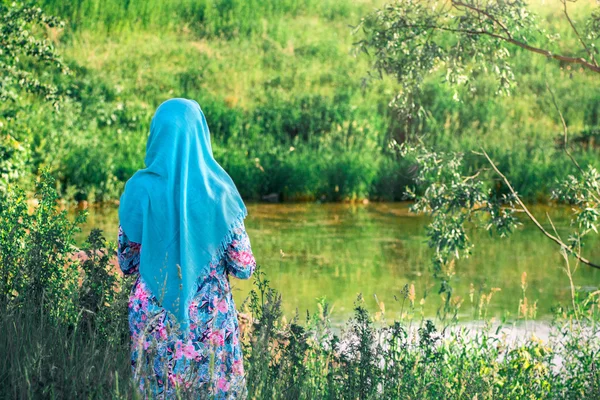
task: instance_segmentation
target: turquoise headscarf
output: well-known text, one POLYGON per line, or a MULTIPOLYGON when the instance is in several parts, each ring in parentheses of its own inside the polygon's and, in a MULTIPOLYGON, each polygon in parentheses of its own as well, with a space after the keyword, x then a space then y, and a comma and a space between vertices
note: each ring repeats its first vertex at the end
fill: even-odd
POLYGON ((138 171, 128 180, 120 200, 119 215, 121 227, 130 240, 142 245, 139 271, 145 283, 164 308, 175 315, 183 331, 189 331, 188 305, 196 292, 198 278, 207 275, 210 269, 209 263, 216 257, 222 257, 231 240, 232 226, 247 215, 247 210, 232 179, 213 157, 209 131, 204 115, 198 103, 192 100, 175 98, 166 101, 159 106, 152 120, 146 149, 145 164, 146 168, 138 171))

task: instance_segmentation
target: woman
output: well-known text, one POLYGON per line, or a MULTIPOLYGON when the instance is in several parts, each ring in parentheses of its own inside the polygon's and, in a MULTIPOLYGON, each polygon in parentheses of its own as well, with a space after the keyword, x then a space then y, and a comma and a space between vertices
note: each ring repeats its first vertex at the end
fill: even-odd
POLYGON ((197 397, 205 395, 218 398, 237 398, 245 395, 244 376, 236 310, 233 302, 228 276, 249 279, 256 265, 243 222, 248 212, 231 178, 214 159, 206 120, 197 102, 185 99, 171 99, 160 105, 152 120, 145 156, 145 169, 139 170, 126 184, 119 208, 118 260, 124 274, 139 273, 129 299, 129 321, 131 337, 131 365, 142 392, 152 398, 170 398, 177 392, 190 393, 197 397))

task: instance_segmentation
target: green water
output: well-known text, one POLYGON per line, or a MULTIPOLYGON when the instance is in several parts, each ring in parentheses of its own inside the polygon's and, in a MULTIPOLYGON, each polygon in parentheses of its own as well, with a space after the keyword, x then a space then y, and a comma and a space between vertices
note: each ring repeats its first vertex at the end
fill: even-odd
MULTIPOLYGON (((333 307, 333 320, 346 320, 352 312, 354 300, 361 292, 370 309, 375 311, 377 307, 374 295, 384 303, 387 319, 398 316, 402 309, 402 302, 396 300, 405 284, 415 284, 417 308, 426 290, 428 294, 422 309, 426 316, 434 317, 441 302, 438 293, 439 283, 432 275, 430 268, 430 251, 427 246, 425 232, 427 218, 409 213, 407 203, 374 203, 366 205, 332 204, 250 204, 246 225, 256 258, 274 287, 282 293, 284 311, 291 317, 297 308, 301 314, 316 310, 317 299, 324 296, 333 307)), ((565 264, 555 245, 547 239, 528 221, 523 220, 524 225, 508 239, 501 239, 480 231, 472 231, 470 235, 476 245, 473 256, 457 262, 453 280, 454 294, 464 299, 459 316, 462 321, 473 319, 473 309, 469 297, 470 286, 474 285, 476 302, 480 288, 486 293, 492 288, 501 288, 492 296, 487 315, 500 317, 509 313, 509 318, 515 318, 522 295, 521 278, 523 272, 527 273, 527 297, 530 304, 537 300, 537 318, 546 318, 552 316, 552 307, 570 299, 568 278, 562 269, 565 264)), ((93 226, 103 229, 108 238, 116 240, 118 225, 117 208, 90 209, 88 221, 81 234, 81 240, 93 226)), ((570 208, 536 206, 531 209, 541 220, 549 213, 559 232, 567 233, 569 226, 570 208)), ((575 285, 585 292, 600 287, 600 271, 581 265, 574 276, 575 285)), ((236 302, 240 305, 251 287, 251 282, 232 279, 236 302)), ((595 242, 590 242, 585 255, 594 260, 600 260, 600 250, 595 242)))

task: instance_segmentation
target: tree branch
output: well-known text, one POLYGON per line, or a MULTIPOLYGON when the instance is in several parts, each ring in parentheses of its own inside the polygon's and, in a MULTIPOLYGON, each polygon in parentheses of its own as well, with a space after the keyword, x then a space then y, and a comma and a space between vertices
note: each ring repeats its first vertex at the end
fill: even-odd
POLYGON ((600 67, 592 63, 588 62, 585 58, 566 56, 560 54, 556 54, 548 50, 532 46, 528 44, 515 39, 514 38, 501 35, 485 30, 475 30, 454 28, 432 25, 416 25, 406 24, 401 26, 404 28, 411 28, 430 29, 458 33, 462 33, 475 36, 476 35, 486 35, 507 42, 531 52, 543 55, 549 58, 571 64, 577 64, 587 69, 600 74, 600 67))
POLYGON ((546 81, 546 86, 548 91, 550 92, 552 101, 554 106, 558 113, 563 127, 563 146, 564 150, 569 157, 573 163, 579 170, 582 174, 584 172, 571 153, 568 148, 568 128, 565 120, 556 100, 554 93, 551 89, 548 83, 546 81))
POLYGON ((486 152, 482 149, 484 155, 494 170, 502 179, 507 186, 510 192, 512 193, 520 207, 521 207, 528 217, 544 235, 559 245, 568 252, 572 254, 576 258, 583 263, 594 268, 600 269, 600 265, 594 263, 580 255, 580 254, 572 249, 557 237, 548 232, 532 214, 522 201, 506 177, 498 168, 486 152))
POLYGON ((464 7, 486 17, 490 20, 499 25, 500 27, 506 34, 509 38, 513 38, 508 28, 500 21, 489 13, 474 6, 457 1, 452 0, 452 5, 457 8, 460 7, 464 7))
MULTIPOLYGON (((514 39, 507 27, 496 18, 490 14, 474 6, 453 0, 452 3, 455 7, 464 7, 485 16, 495 23, 498 24, 507 36, 500 35, 487 31, 463 31, 463 33, 472 34, 483 34, 502 40, 529 51, 535 53, 560 61, 572 64, 578 64, 585 68, 597 73, 600 73, 600 69, 593 56, 583 41, 582 43, 590 55, 592 60, 591 62, 582 57, 574 57, 557 54, 545 49, 535 47, 521 41, 514 39)), ((580 40, 581 39, 567 13, 566 15, 568 19, 580 40)), ((457 32, 462 30, 453 30, 457 32)))
MULTIPOLYGON (((564 137, 563 144, 563 148, 565 152, 574 164, 583 175, 584 171, 574 157, 568 148, 568 128, 562 112, 561 112, 554 93, 546 81, 546 86, 551 95, 552 103, 553 101, 554 106, 558 113, 563 127, 563 133, 564 137)), ((590 194, 596 201, 600 203, 600 199, 595 194, 590 192, 590 194)))
POLYGON ((567 0, 561 0, 564 6, 563 12, 570 25, 583 47, 589 55, 592 62, 595 66, 598 66, 598 63, 596 62, 594 54, 583 40, 575 26, 568 13, 567 6, 567 0))

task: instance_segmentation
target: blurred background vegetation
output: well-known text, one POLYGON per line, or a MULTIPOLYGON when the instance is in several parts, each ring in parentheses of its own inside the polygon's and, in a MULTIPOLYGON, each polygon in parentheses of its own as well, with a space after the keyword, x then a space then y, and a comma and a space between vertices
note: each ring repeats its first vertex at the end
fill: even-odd
MULTIPOLYGON (((404 186, 413 179, 412 165, 389 149, 390 139, 402 140, 419 133, 427 144, 442 150, 466 152, 466 166, 475 170, 484 161, 468 153, 482 144, 513 183, 518 192, 530 201, 548 199, 550 187, 574 169, 560 150, 562 129, 547 92, 546 81, 551 82, 568 124, 577 159, 597 166, 596 138, 600 135, 600 91, 594 89, 594 77, 515 49, 514 73, 518 82, 512 96, 499 96, 494 75, 478 74, 474 91, 444 85, 444 70, 427 78, 422 86, 424 114, 409 124, 400 123, 389 106, 398 86, 390 77, 369 76, 371 58, 358 52, 354 44, 361 39, 361 31, 352 31, 366 14, 383 5, 383 0, 312 0, 189 0, 73 1, 39 0, 34 4, 65 22, 64 27, 46 28, 40 34, 47 35, 71 73, 39 68, 39 77, 53 84, 64 98, 60 108, 34 95, 19 96, 0 105, 0 168, 3 175, 18 169, 21 182, 27 184, 45 166, 56 179, 61 197, 71 200, 101 201, 117 199, 126 180, 142 165, 151 114, 162 101, 172 97, 195 98, 203 108, 212 132, 216 159, 226 168, 247 200, 275 199, 336 201, 358 199, 401 200, 404 186)), ((541 15, 542 24, 561 35, 561 47, 576 43, 571 30, 558 17, 560 6, 538 1, 531 7, 541 15)), ((570 10, 574 17, 590 11, 594 1, 580 1, 570 10)), ((35 72, 37 64, 27 66, 35 72)))

